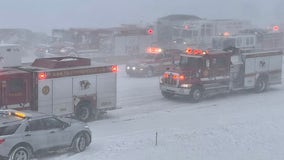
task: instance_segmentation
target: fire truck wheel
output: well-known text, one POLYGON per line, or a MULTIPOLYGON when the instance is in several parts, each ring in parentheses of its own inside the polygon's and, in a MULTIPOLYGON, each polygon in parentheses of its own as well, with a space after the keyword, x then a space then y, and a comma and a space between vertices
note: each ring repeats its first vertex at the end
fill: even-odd
POLYGON ((168 99, 173 97, 175 95, 172 93, 170 93, 162 91, 161 94, 162 92, 163 97, 167 98, 168 99))
POLYGON ((256 81, 255 88, 255 92, 258 93, 265 91, 267 87, 267 80, 264 78, 261 77, 257 79, 259 80, 256 81))
POLYGON ((76 111, 76 116, 79 120, 84 121, 85 121, 85 122, 89 120, 91 116, 91 111, 89 106, 85 105, 82 105, 78 106, 78 107, 76 111))
POLYGON ((202 89, 199 87, 196 87, 192 88, 192 89, 190 93, 191 98, 192 102, 196 103, 200 101, 202 97, 203 93, 202 89))

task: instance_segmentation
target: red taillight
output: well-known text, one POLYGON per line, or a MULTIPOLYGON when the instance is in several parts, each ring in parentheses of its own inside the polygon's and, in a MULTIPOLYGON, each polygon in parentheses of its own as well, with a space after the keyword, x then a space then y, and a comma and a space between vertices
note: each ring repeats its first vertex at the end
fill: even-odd
POLYGON ((112 71, 113 72, 117 72, 118 70, 118 68, 115 64, 114 67, 113 65, 111 69, 112 71))
POLYGON ((0 139, 0 144, 1 144, 5 142, 5 139, 0 139))
POLYGON ((163 76, 164 78, 168 78, 170 76, 166 73, 164 73, 163 76))
POLYGON ((46 73, 42 72, 38 74, 38 79, 41 80, 46 79, 47 76, 46 73))

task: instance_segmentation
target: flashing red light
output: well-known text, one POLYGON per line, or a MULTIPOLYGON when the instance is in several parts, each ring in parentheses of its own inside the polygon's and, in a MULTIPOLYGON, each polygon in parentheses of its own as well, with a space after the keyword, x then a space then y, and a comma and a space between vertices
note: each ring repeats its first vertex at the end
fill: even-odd
POLYGON ((181 81, 185 80, 185 76, 184 75, 180 75, 179 78, 179 80, 183 80, 181 81))
POLYGON ((200 55, 204 55, 208 54, 208 50, 204 50, 198 49, 187 48, 185 52, 186 52, 186 54, 200 55))
POLYGON ((187 54, 192 54, 193 51, 192 48, 187 48, 186 51, 187 54))
POLYGON ((194 53, 195 55, 199 55, 202 54, 202 50, 196 49, 195 48, 194 53))
POLYGON ((42 72, 38 74, 39 81, 40 80, 46 79, 47 76, 46 73, 42 72))
POLYGON ((0 139, 0 144, 1 144, 5 142, 5 139, 0 139))
POLYGON ((150 28, 147 30, 148 35, 152 35, 154 31, 152 30, 154 29, 150 28))
POLYGON ((224 32, 223 35, 227 37, 228 36, 231 34, 228 32, 224 32))
POLYGON ((185 30, 189 30, 189 25, 185 25, 184 28, 185 30))
POLYGON ((118 68, 115 64, 114 67, 113 65, 111 69, 112 71, 113 72, 117 72, 118 70, 118 68))
POLYGON ((169 76, 169 74, 165 73, 163 75, 164 78, 168 78, 169 76))
POLYGON ((273 25, 273 31, 278 31, 279 30, 279 26, 275 25, 274 27, 273 25))
POLYGON ((146 50, 147 53, 156 54, 163 52, 162 51, 162 49, 161 48, 153 47, 148 47, 146 50))

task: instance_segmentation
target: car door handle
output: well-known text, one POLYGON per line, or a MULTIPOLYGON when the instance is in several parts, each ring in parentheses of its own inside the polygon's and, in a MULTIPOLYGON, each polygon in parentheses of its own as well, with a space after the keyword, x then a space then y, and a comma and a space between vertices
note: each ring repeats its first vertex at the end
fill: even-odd
POLYGON ((28 137, 32 135, 31 134, 27 134, 24 136, 28 137))
POLYGON ((52 134, 56 132, 54 131, 50 131, 51 132, 48 132, 52 134))

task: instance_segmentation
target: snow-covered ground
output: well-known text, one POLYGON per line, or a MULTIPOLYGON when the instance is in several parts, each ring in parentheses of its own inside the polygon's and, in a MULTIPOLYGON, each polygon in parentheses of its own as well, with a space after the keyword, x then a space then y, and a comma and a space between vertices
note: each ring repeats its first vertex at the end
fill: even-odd
POLYGON ((93 141, 86 151, 76 154, 66 153, 51 155, 37 159, 52 160, 147 160, 239 160, 280 160, 284 159, 284 154, 283 150, 284 146, 284 85, 279 85, 271 87, 268 91, 260 94, 246 92, 224 95, 204 100, 196 104, 183 99, 167 100, 161 96, 158 83, 158 77, 146 78, 131 78, 126 75, 124 71, 124 66, 120 66, 118 74, 118 105, 119 109, 109 112, 103 120, 95 121, 88 123, 93 133, 93 141), (157 146, 156 143, 156 134, 157 136, 157 146))

